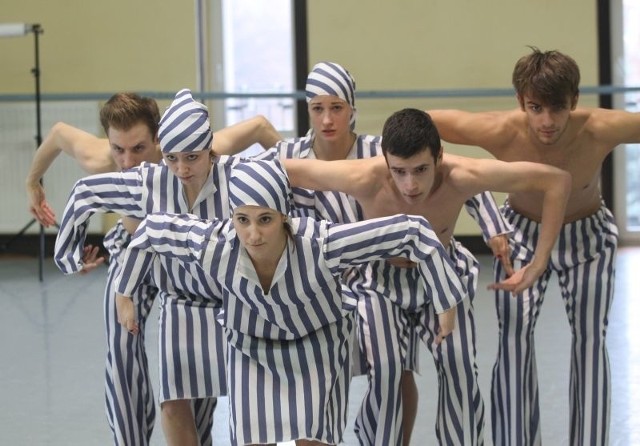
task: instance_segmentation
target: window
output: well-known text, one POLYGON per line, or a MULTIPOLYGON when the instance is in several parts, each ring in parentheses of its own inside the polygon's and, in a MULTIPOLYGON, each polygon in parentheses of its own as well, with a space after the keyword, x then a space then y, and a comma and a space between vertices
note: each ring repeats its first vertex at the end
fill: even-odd
MULTIPOLYGON (((218 78, 216 82, 207 85, 215 85, 215 90, 227 93, 291 93, 295 91, 295 76, 293 17, 293 0, 211 0, 213 13, 208 25, 219 31, 210 38, 222 41, 212 43, 214 73, 218 78)), ((216 114, 222 117, 216 122, 228 125, 261 114, 267 117, 284 138, 296 136, 297 132, 295 127, 296 103, 295 98, 265 98, 243 97, 225 99, 217 105, 216 114)), ((262 149, 256 148, 249 148, 249 154, 262 149)))

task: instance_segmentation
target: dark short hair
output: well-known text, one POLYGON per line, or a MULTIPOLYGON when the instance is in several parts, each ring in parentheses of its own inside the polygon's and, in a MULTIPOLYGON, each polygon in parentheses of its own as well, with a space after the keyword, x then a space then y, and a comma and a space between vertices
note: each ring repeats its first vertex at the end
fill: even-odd
POLYGON ((385 122, 382 134, 382 142, 381 144, 384 155, 390 154, 404 159, 409 158, 425 150, 430 150, 434 159, 437 159, 440 152, 441 144, 440 137, 437 129, 430 116, 424 111, 412 108, 406 108, 392 114, 385 122))

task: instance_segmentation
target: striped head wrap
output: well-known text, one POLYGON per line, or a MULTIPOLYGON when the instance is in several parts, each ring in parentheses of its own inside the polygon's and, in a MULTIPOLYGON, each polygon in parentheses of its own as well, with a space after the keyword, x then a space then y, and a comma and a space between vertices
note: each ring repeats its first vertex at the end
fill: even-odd
POLYGON ((305 89, 307 104, 316 96, 321 95, 327 95, 339 97, 348 103, 351 107, 353 111, 350 122, 351 130, 355 129, 355 117, 356 113, 355 104, 355 81, 349 72, 339 64, 330 62, 321 62, 316 64, 308 75, 305 89))
POLYGON ((271 161, 263 160, 246 160, 233 166, 229 179, 229 192, 230 206, 232 213, 238 206, 250 205, 266 207, 277 211, 285 215, 289 214, 291 207, 292 196, 290 184, 285 171, 280 161, 276 159, 271 161))
POLYGON ((177 93, 172 103, 164 113, 160 121, 159 134, 159 140, 162 152, 167 153, 187 152, 209 150, 213 139, 207 107, 194 100, 189 89, 183 89, 177 93))

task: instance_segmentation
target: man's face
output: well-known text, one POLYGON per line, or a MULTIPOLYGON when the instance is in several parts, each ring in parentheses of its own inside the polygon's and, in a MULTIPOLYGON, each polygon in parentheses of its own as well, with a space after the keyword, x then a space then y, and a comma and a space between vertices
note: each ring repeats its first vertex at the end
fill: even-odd
POLYGON ((347 102, 337 96, 323 95, 317 95, 308 103, 308 110, 312 128, 315 132, 317 138, 331 142, 341 139, 351 132, 350 125, 350 121, 352 113, 352 108, 347 102))
POLYGON ((161 156, 157 147, 157 139, 149 130, 147 126, 143 123, 139 123, 126 130, 122 130, 111 127, 108 130, 107 135, 111 148, 112 157, 120 170, 126 170, 137 166, 143 162, 158 162, 161 156))
POLYGON ((567 98, 563 106, 543 104, 537 99, 525 94, 525 95, 519 98, 522 110, 527 114, 530 136, 542 144, 550 146, 558 142, 564 133, 568 125, 571 111, 575 109, 577 99, 567 98))
POLYGON ((386 155, 387 164, 395 185, 405 202, 409 204, 416 204, 426 199, 434 184, 437 172, 438 164, 440 157, 435 161, 430 150, 426 149, 409 158, 402 158, 389 154, 386 155))

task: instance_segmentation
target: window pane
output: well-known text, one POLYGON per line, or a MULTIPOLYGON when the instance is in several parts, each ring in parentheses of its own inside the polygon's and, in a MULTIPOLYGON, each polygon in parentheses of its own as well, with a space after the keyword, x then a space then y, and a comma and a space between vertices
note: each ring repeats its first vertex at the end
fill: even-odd
MULTIPOLYGON (((636 0, 624 0, 624 14, 623 12, 625 82, 625 86, 640 86, 640 34, 637 26, 640 21, 640 3, 636 0)), ((625 154, 626 178, 626 205, 627 213, 626 230, 632 232, 640 231, 640 144, 629 144, 624 148, 625 154)), ((625 107, 628 111, 640 112, 640 92, 627 92, 625 96, 625 107)))
MULTIPOLYGON (((293 32, 292 25, 292 0, 223 0, 224 54, 225 92, 256 92, 260 93, 279 92, 294 92, 293 32)), ((295 135, 294 121, 295 111, 295 100, 287 98, 261 99, 251 98, 227 99, 225 105, 227 123, 231 124, 258 114, 264 114, 285 137, 295 135)))

